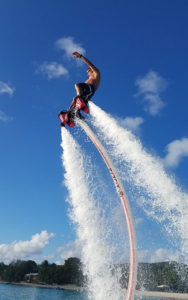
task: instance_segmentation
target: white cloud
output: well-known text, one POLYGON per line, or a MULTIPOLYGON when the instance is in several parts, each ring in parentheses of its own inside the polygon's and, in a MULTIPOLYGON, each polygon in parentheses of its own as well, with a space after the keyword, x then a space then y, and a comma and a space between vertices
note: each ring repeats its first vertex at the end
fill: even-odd
POLYGON ((184 157, 188 156, 188 138, 181 138, 183 139, 173 141, 166 146, 167 154, 163 161, 166 166, 173 167, 177 167, 180 162, 184 157))
POLYGON ((139 89, 139 93, 157 93, 157 94, 163 91, 166 87, 166 80, 164 79, 155 72, 153 71, 149 71, 144 77, 137 79, 136 84, 137 85, 139 89))
POLYGON ((119 121, 120 125, 121 125, 131 130, 132 131, 136 132, 137 131, 140 129, 140 125, 144 122, 144 119, 140 117, 134 117, 136 118, 131 117, 127 117, 124 119, 119 119, 119 121))
POLYGON ((58 78, 62 76, 68 75, 68 71, 63 65, 59 64, 56 62, 44 62, 42 65, 41 64, 37 70, 37 72, 44 73, 42 74, 47 75, 48 79, 58 78))
POLYGON ((50 238, 54 237, 54 233, 48 233, 47 231, 43 231, 40 233, 38 233, 32 236, 31 240, 27 241, 14 241, 13 243, 9 244, 0 244, 0 261, 7 262, 18 259, 26 259, 30 257, 30 255, 36 254, 40 254, 45 246, 47 246, 49 242, 50 238))
POLYGON ((145 221, 144 220, 143 218, 136 218, 135 221, 135 225, 138 226, 145 221))
POLYGON ((139 255, 139 261, 142 262, 147 262, 151 263, 169 261, 175 261, 179 262, 181 260, 181 256, 180 252, 176 251, 171 250, 173 249, 168 249, 158 248, 160 249, 152 250, 147 250, 139 251, 138 257, 139 255))
POLYGON ((57 251, 60 255, 60 260, 59 260, 55 263, 59 264, 63 264, 65 260, 71 257, 75 257, 79 258, 81 257, 81 253, 82 247, 81 242, 79 240, 75 240, 75 241, 67 243, 67 244, 63 246, 58 248, 57 251))
POLYGON ((157 115, 160 111, 165 105, 165 104, 161 98, 160 93, 164 91, 166 89, 167 85, 167 81, 157 73, 153 71, 149 71, 145 76, 136 80, 135 84, 138 88, 138 92, 135 96, 143 95, 144 99, 144 101, 148 104, 145 108, 148 113, 152 115, 157 115))
POLYGON ((13 120, 13 118, 8 116, 2 111, 0 109, 0 121, 4 122, 8 122, 13 120))
POLYGON ((14 91, 14 87, 13 89, 11 86, 4 82, 0 81, 0 94, 4 94, 5 93, 11 95, 13 95, 14 91))
POLYGON ((73 37, 65 37, 58 39, 55 44, 58 49, 63 50, 68 58, 72 57, 72 52, 76 51, 84 55, 86 51, 85 50, 82 46, 81 44, 75 42, 73 37))

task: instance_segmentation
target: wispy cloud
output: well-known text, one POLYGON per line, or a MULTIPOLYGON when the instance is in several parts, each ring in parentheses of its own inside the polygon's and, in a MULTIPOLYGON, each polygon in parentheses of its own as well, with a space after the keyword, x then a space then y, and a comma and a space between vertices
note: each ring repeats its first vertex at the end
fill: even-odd
POLYGON ((0 109, 0 121, 4 122, 8 122, 13 120, 13 118, 8 116, 2 111, 0 109))
POLYGON ((120 119, 119 117, 119 122, 122 126, 127 128, 128 129, 129 129, 134 132, 138 132, 140 129, 141 124, 143 124, 144 120, 142 117, 127 117, 124 119, 120 119))
POLYGON ((4 93, 11 95, 13 95, 14 91, 14 88, 7 84, 7 83, 0 81, 0 94, 6 94, 4 93))
POLYGON ((175 140, 168 144, 166 147, 167 154, 163 160, 164 164, 169 167, 177 167, 182 159, 187 156, 188 156, 188 138, 183 138, 179 140, 175 140))
POLYGON ((45 62, 39 66, 36 72, 39 73, 41 73, 47 76, 49 80, 50 79, 59 78, 59 77, 68 75, 69 72, 68 71, 62 64, 58 64, 57 62, 45 62))
POLYGON ((44 247, 48 245, 49 241, 55 235, 52 233, 48 233, 47 231, 43 231, 40 233, 38 233, 32 236, 31 240, 25 241, 14 241, 13 243, 9 244, 0 244, 0 261, 6 262, 6 263, 16 259, 25 259, 30 257, 31 255, 36 254, 40 254, 42 251, 44 247))
POLYGON ((59 264, 63 264, 65 260, 71 257, 75 257, 80 258, 81 256, 81 252, 82 246, 80 241, 79 240, 75 240, 75 241, 67 243, 67 244, 63 246, 58 248, 57 251, 60 255, 60 259, 55 263, 59 264))
POLYGON ((135 85, 136 85, 138 89, 138 94, 137 92, 136 97, 142 95, 146 104, 145 109, 148 113, 154 116, 158 114, 159 114, 160 110, 165 106, 165 104, 160 95, 166 88, 167 86, 167 81, 155 71, 150 71, 143 77, 141 77, 136 80, 135 85))
POLYGON ((69 58, 72 57, 72 52, 76 51, 84 55, 86 51, 80 43, 77 43, 75 42, 73 37, 63 37, 59 39, 58 39, 55 44, 56 48, 64 51, 66 56, 69 58))
POLYGON ((135 221, 135 225, 138 226, 144 222, 144 219, 142 218, 136 218, 135 221))
POLYGON ((169 261, 174 261, 179 262, 181 258, 181 256, 180 252, 176 251, 171 250, 173 249, 168 249, 161 248, 154 250, 147 250, 139 251, 138 255, 139 257, 139 261, 142 262, 149 262, 151 263, 169 261))

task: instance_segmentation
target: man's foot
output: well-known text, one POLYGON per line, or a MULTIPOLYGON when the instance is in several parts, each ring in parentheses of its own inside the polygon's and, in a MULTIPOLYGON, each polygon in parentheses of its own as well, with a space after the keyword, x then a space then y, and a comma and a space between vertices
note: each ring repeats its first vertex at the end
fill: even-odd
POLYGON ((74 121, 73 120, 69 111, 61 111, 58 116, 61 121, 61 125, 63 128, 66 124, 70 127, 74 127, 75 125, 74 121))
POLYGON ((82 97, 78 96, 77 95, 74 99, 74 103, 73 106, 78 109, 81 110, 85 111, 83 112, 87 114, 89 113, 89 109, 87 105, 87 101, 85 101, 82 97))

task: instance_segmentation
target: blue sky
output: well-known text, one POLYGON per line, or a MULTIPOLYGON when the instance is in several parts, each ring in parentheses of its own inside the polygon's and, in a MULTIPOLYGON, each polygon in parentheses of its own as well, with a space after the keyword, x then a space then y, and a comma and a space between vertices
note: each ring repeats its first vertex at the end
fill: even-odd
MULTIPOLYGON (((188 4, 186 0, 130 1, 107 1, 97 1, 88 3, 88 1, 64 1, 56 0, 22 1, 5 0, 0 2, 0 123, 1 146, 0 151, 0 187, 1 206, 0 231, 0 260, 4 258, 3 249, 10 249, 14 241, 29 241, 34 243, 35 252, 39 254, 31 257, 41 260, 47 255, 56 254, 56 249, 64 245, 69 249, 75 238, 73 227, 67 215, 68 204, 64 201, 68 191, 62 186, 63 170, 61 164, 61 141, 59 123, 57 116, 59 111, 68 107, 75 93, 73 83, 85 81, 85 67, 70 57, 70 49, 80 47, 88 58, 100 69, 102 77, 101 86, 94 98, 94 102, 106 111, 119 118, 140 137, 143 144, 150 152, 163 159, 168 171, 176 177, 179 185, 186 191, 188 186, 187 178, 188 158, 187 105, 188 93, 187 87, 188 69, 188 61, 187 57, 188 47, 187 32, 188 22, 187 18, 188 4), (41 238, 42 242, 40 248, 37 243, 41 238)), ((157 247, 165 247, 162 240, 157 247)), ((148 222, 144 229, 152 225, 148 222)), ((22 259, 28 256, 23 253, 22 259)))

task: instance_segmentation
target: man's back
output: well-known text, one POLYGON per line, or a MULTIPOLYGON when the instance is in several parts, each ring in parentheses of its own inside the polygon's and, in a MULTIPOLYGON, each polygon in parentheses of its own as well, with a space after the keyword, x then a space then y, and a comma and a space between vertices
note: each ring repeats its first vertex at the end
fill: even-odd
POLYGON ((90 75, 89 77, 85 82, 86 84, 90 84, 94 86, 95 88, 95 90, 97 90, 99 86, 100 82, 100 73, 97 69, 97 71, 92 71, 91 77, 90 75))

